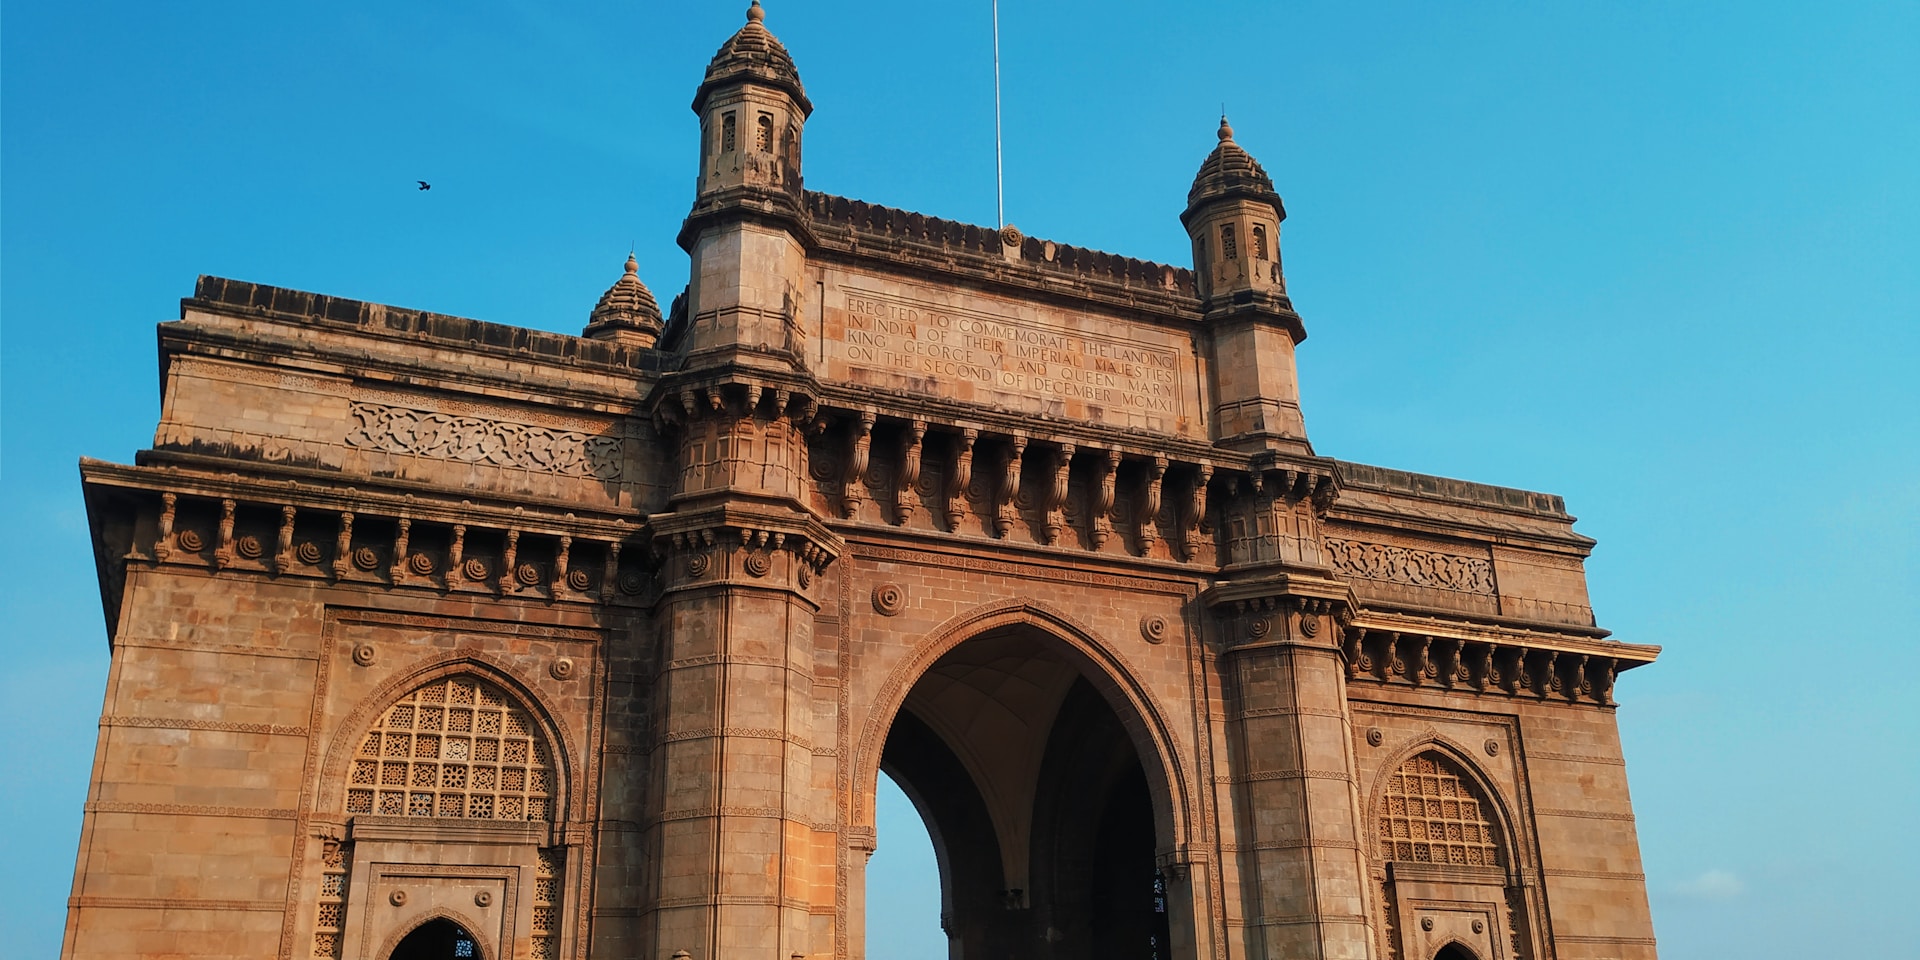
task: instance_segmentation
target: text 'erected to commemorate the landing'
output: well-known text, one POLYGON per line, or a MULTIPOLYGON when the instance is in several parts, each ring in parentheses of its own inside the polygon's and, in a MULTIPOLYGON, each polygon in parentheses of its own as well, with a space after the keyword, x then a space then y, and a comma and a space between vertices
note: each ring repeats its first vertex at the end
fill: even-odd
POLYGON ((824 345, 850 366, 877 370, 911 379, 971 385, 976 398, 983 392, 1016 400, 1020 398, 1071 401, 1153 417, 1177 417, 1181 414, 1180 356, 1171 350, 1123 339, 1049 328, 1018 321, 981 316, 916 304, 906 304, 864 293, 849 293, 844 300, 844 323, 840 342, 824 345))

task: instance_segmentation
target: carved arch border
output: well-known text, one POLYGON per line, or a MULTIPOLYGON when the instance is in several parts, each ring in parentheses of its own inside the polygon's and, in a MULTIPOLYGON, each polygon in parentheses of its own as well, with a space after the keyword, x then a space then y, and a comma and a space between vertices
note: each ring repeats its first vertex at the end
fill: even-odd
POLYGON ((872 805, 885 738, 914 684, 945 654, 967 641, 999 628, 1030 627, 1064 644, 1092 669, 1081 674, 1098 689, 1129 734, 1149 779, 1157 826, 1164 827, 1173 850, 1187 845, 1196 832, 1196 800, 1182 754, 1159 703, 1139 681, 1132 665, 1094 630, 1058 608, 1032 597, 1022 597, 986 604, 958 614, 928 631, 909 654, 890 671, 876 694, 856 746, 853 768, 853 788, 845 801, 849 825, 872 827, 872 805))
POLYGON ((433 909, 419 918, 413 923, 390 934, 381 944, 374 956, 378 958, 390 957, 401 941, 414 932, 435 921, 444 919, 454 923, 470 934, 480 955, 476 960, 487 960, 491 956, 503 957, 512 954, 503 944, 490 952, 484 938, 475 931, 485 929, 460 911, 445 907, 433 909))
POLYGON ((405 667, 364 695, 331 731, 312 802, 317 815, 326 816, 333 798, 345 791, 345 769, 357 743, 372 717, 409 691, 433 681, 467 673, 499 686, 516 698, 537 723, 544 738, 553 746, 567 794, 553 825, 557 835, 564 824, 581 822, 585 816, 584 770, 578 760, 580 753, 569 731, 557 722, 550 704, 507 663, 465 643, 449 653, 427 654, 405 667))
POLYGON ((1508 861, 1501 866, 1509 886, 1519 884, 1535 871, 1530 869, 1534 847, 1529 836, 1518 829, 1520 821, 1514 801, 1501 791, 1464 745, 1430 728, 1421 734, 1401 743, 1378 769, 1366 795, 1364 830, 1368 841, 1368 860, 1384 864, 1379 855, 1378 812, 1387 783, 1406 763, 1422 753, 1437 752, 1458 766, 1475 789, 1492 807, 1492 819, 1508 861))

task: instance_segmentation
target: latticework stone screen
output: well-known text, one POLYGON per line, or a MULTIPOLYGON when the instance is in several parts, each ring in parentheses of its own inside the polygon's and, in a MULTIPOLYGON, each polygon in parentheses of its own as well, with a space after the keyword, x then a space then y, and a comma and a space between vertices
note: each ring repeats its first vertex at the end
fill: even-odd
POLYGON ((346 797, 347 814, 511 820, 552 820, 554 810, 554 778, 549 751, 528 714, 494 686, 470 677, 455 677, 430 683, 391 705, 365 737, 353 765, 346 797))
POLYGON ((1389 779, 1378 816, 1382 859, 1426 863, 1497 866, 1501 863, 1497 835, 1465 779, 1449 761, 1437 754, 1424 753, 1409 760, 1389 779))

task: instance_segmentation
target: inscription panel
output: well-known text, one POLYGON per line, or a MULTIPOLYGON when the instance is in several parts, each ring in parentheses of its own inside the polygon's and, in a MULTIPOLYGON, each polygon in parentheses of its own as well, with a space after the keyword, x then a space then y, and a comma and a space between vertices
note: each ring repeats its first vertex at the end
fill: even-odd
POLYGON ((816 290, 823 299, 815 316, 815 360, 828 378, 1025 412, 1180 434, 1197 434, 1203 425, 1198 422, 1198 368, 1191 341, 1186 335, 1124 320, 1001 300, 964 292, 919 288, 872 278, 828 274, 816 290))

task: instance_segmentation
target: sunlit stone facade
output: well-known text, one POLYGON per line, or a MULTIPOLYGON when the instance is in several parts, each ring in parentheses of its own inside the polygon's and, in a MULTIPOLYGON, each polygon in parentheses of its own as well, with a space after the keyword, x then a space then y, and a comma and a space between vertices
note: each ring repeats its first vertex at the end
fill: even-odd
POLYGON ((113 655, 70 910, 65 952, 72 957, 624 957, 759 960, 862 957, 876 780, 893 776, 926 817, 939 858, 950 955, 961 960, 1654 957, 1642 871, 1614 714, 1615 677, 1655 656, 1594 626, 1581 566, 1591 547, 1557 497, 1338 461, 1315 452, 1299 402, 1295 355, 1306 335, 1281 271, 1281 197, 1224 122, 1187 199, 1192 269, 1151 263, 806 191, 800 174, 809 104, 796 68, 754 7, 698 85, 697 193, 678 238, 692 259, 688 285, 663 315, 632 262, 572 337, 205 276, 160 335, 165 401, 153 445, 129 465, 81 464, 113 655))

